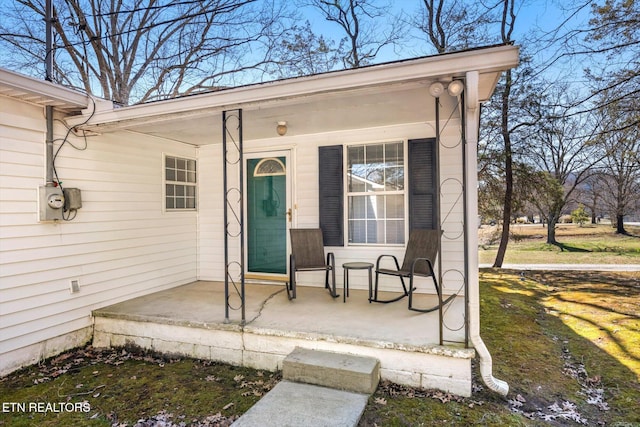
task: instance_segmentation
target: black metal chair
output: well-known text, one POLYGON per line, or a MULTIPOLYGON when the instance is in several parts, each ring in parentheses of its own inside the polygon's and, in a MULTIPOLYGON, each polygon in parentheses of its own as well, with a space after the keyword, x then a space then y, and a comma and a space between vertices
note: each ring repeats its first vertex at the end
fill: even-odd
POLYGON ((325 287, 333 298, 340 297, 336 292, 335 267, 335 262, 334 253, 328 252, 325 259, 322 229, 290 229, 291 244, 291 248, 289 272, 289 281, 287 284, 287 292, 290 300, 296 298, 296 272, 301 271, 325 271, 325 287), (328 280, 331 273, 331 286, 328 280))
POLYGON ((457 295, 451 295, 443 301, 441 290, 434 272, 433 264, 437 258, 440 244, 441 230, 416 229, 411 231, 402 266, 399 265, 398 260, 394 255, 382 255, 377 258, 375 273, 375 286, 369 302, 388 303, 398 301, 407 296, 409 310, 425 313, 441 309, 457 295), (438 305, 428 308, 419 308, 413 307, 414 276, 430 277, 433 281, 438 297, 438 305), (396 298, 385 300, 378 299, 378 286, 380 274, 399 277, 403 288, 403 293, 396 298), (386 258, 392 258, 395 264, 395 269, 382 267, 382 261, 386 258), (405 278, 409 278, 409 287, 405 283, 405 278))

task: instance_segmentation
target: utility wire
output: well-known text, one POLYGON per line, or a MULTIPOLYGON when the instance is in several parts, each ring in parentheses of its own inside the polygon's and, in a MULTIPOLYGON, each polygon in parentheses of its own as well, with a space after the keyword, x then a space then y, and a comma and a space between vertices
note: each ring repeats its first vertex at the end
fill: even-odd
MULTIPOLYGON (((102 40, 117 36, 122 36, 127 34, 150 30, 156 27, 164 26, 170 24, 195 18, 212 13, 217 14, 229 13, 247 4, 254 2, 256 0, 251 0, 238 4, 234 4, 210 10, 202 10, 202 11, 158 22, 153 22, 145 26, 131 29, 115 33, 110 33, 100 36, 93 36, 88 40, 84 40, 74 43, 58 44, 54 45, 53 50, 57 48, 67 48, 79 46, 87 46, 93 41, 98 40, 102 40)), ((95 14, 85 15, 85 17, 106 17, 115 15, 135 13, 148 10, 157 9, 174 6, 175 5, 164 5, 151 7, 135 9, 128 11, 118 11, 95 14)), ((189 1, 187 2, 181 2, 178 4, 198 4, 202 1, 189 1)))
MULTIPOLYGON (((148 6, 141 8, 137 8, 128 10, 116 11, 84 15, 90 17, 103 17, 116 15, 124 13, 128 13, 145 12, 152 10, 162 9, 168 7, 172 7, 176 6, 198 4, 202 4, 202 0, 191 0, 187 1, 172 2, 172 3, 155 6, 148 6)), ((241 3, 234 3, 223 6, 216 7, 215 12, 218 13, 224 13, 226 9, 232 10, 247 4, 255 2, 257 0, 246 0, 241 3)))

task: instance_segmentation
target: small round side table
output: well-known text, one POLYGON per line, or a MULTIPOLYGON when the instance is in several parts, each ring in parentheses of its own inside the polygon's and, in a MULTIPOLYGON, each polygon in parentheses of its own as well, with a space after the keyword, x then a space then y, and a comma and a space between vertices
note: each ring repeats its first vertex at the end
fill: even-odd
POLYGON ((346 297, 350 296, 349 295, 349 270, 368 270, 369 290, 371 290, 372 286, 372 272, 373 264, 366 262, 347 262, 342 265, 344 271, 343 290, 343 303, 346 302, 346 297))

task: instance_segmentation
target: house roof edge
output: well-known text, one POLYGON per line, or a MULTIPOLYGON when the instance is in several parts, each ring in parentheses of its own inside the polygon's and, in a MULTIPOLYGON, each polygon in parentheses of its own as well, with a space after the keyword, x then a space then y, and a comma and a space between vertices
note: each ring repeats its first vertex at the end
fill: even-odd
POLYGON ((0 95, 2 95, 44 106, 52 106, 59 109, 67 111, 78 111, 87 107, 90 98, 85 94, 77 90, 68 88, 48 81, 38 79, 13 71, 4 68, 0 68, 0 95))
MULTIPOLYGON (((255 84, 141 104, 98 111, 91 117, 88 126, 105 124, 138 119, 148 117, 214 108, 229 109, 248 107, 262 103, 304 96, 398 83, 429 79, 436 79, 446 76, 463 77, 467 71, 478 71, 482 73, 496 73, 518 66, 519 50, 517 46, 509 45, 499 45, 432 56, 402 60, 359 68, 255 84)), ((79 116, 74 122, 83 123, 79 116)), ((91 113, 85 110, 85 117, 91 113)))

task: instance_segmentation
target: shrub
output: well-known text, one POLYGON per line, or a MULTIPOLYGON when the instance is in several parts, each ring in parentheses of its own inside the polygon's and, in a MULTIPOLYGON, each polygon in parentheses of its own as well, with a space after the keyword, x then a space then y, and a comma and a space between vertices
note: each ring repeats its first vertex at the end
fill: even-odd
POLYGON ((590 219, 589 215, 585 210, 584 205, 580 204, 578 208, 571 212, 571 216, 572 222, 577 223, 581 227, 590 219))

